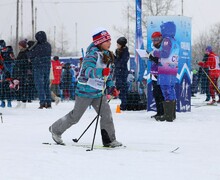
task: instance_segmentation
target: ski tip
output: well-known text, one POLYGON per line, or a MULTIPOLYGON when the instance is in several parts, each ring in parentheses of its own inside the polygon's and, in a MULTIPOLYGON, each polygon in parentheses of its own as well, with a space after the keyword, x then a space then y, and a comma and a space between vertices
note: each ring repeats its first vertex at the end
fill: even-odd
POLYGON ((44 142, 41 144, 48 145, 58 145, 65 146, 67 144, 63 143, 59 143, 61 144, 54 143, 44 142))
POLYGON ((175 148, 175 149, 171 151, 171 153, 175 153, 180 147, 179 147, 175 148))

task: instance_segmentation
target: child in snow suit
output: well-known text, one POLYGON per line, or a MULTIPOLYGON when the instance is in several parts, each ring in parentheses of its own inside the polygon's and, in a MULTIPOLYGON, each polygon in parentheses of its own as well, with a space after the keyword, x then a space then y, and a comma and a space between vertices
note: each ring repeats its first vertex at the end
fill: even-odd
POLYGON ((109 50, 111 43, 111 38, 108 32, 104 28, 100 28, 93 34, 93 41, 87 49, 86 55, 83 60, 80 72, 76 89, 76 94, 75 105, 73 109, 67 114, 63 117, 59 119, 50 126, 49 130, 52 134, 53 140, 58 144, 64 144, 61 136, 64 132, 74 124, 78 123, 78 122, 90 104, 95 110, 98 113, 101 104, 100 115, 101 119, 100 120, 101 133, 103 145, 109 147, 115 147, 123 145, 116 140, 115 131, 111 110, 106 97, 103 93, 105 86, 109 93, 113 95, 113 96, 117 96, 119 93, 115 87, 112 80, 111 69, 111 63, 113 63, 113 55, 109 50))

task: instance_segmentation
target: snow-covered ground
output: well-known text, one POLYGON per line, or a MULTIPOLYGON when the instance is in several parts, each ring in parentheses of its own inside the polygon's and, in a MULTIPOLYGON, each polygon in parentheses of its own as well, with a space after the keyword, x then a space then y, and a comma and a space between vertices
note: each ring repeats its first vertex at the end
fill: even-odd
MULTIPOLYGON (((158 122, 149 117, 156 112, 138 111, 124 111, 120 113, 115 112, 119 100, 112 100, 110 103, 114 117, 117 139, 128 147, 125 149, 113 149, 109 150, 101 149, 95 149, 89 152, 85 148, 73 145, 72 138, 78 138, 87 126, 96 115, 92 108, 87 110, 79 123, 66 131, 63 135, 63 139, 68 146, 46 145, 41 143, 46 142, 53 143, 48 128, 53 122, 64 115, 72 109, 74 102, 65 102, 61 103, 57 106, 53 105, 53 109, 38 110, 38 102, 28 103, 26 109, 5 108, 0 110, 3 114, 3 123, 0 122, 0 179, 3 180, 107 180, 213 180, 220 180, 220 104, 217 106, 201 106, 203 107, 192 106, 192 111, 185 113, 177 113, 177 119, 173 123, 165 122, 158 122), (178 151, 170 152, 178 147, 178 151)), ((91 145, 94 131, 94 124, 77 144, 84 144, 91 145)), ((193 105, 202 103, 205 98, 204 95, 197 94, 197 98, 192 99, 193 105)), ((101 145, 100 131, 97 131, 95 145, 101 145)))

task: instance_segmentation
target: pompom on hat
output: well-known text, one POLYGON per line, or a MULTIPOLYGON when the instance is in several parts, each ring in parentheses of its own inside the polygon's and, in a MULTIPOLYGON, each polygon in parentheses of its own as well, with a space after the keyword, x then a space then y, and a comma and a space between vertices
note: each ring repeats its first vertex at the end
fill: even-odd
POLYGON ((110 35, 105 28, 100 28, 102 27, 98 28, 94 31, 92 36, 93 40, 93 42, 96 46, 97 45, 101 44, 109 40, 111 40, 111 36, 110 35))

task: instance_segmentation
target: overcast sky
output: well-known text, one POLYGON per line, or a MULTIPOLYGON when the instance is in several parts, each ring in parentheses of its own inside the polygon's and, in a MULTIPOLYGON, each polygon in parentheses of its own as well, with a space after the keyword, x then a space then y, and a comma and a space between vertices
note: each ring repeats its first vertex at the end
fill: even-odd
MULTIPOLYGON (((113 26, 122 27, 127 27, 127 21, 123 11, 128 3, 135 3, 135 0, 34 0, 35 7, 37 7, 37 30, 45 30, 52 39, 54 39, 54 26, 56 26, 56 38, 57 42, 60 37, 60 30, 62 26, 65 27, 66 37, 70 42, 69 49, 75 51, 76 47, 80 53, 81 48, 85 49, 90 43, 92 39, 92 32, 98 27, 105 27, 112 36, 112 50, 116 49, 116 40, 121 35, 114 31, 113 26), (61 3, 53 3, 55 2, 63 2, 61 3)), ((220 4, 220 0, 199 0, 195 1, 189 0, 184 0, 184 15, 192 18, 192 37, 194 38, 199 34, 206 30, 215 23, 220 22, 220 16, 218 15, 220 4)), ((10 0, 4 1, 0 0, 1 23, 0 24, 0 39, 5 39, 8 45, 10 44, 11 28, 12 26, 12 35, 15 36, 16 5, 16 0, 10 0)), ((23 0, 23 34, 24 38, 31 33, 31 0, 23 0)), ((181 14, 181 0, 175 0, 176 7, 173 13, 177 15, 181 14)))

